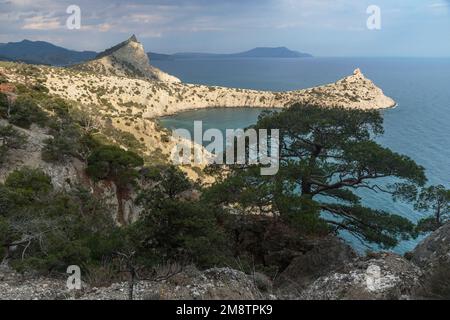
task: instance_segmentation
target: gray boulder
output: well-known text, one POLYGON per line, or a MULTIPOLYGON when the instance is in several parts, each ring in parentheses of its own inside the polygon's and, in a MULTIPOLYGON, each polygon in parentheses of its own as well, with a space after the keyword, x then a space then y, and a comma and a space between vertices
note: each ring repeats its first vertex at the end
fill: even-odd
POLYGON ((443 226, 431 234, 426 238, 410 253, 408 255, 413 263, 422 268, 423 272, 420 290, 418 290, 418 297, 422 298, 443 299, 450 299, 450 223, 448 223, 443 226))
POLYGON ((358 259, 347 265, 340 271, 332 272, 325 276, 321 277, 315 281, 300 294, 299 298, 303 300, 387 300, 410 299, 415 296, 415 289, 419 283, 421 275, 420 269, 409 261, 401 256, 390 253, 379 253, 358 259))
POLYGON ((424 269, 429 269, 434 267, 439 264, 444 260, 450 261, 450 223, 448 223, 443 226, 431 234, 426 238, 412 251, 410 255, 412 262, 424 269))
POLYGON ((325 239, 315 240, 310 243, 311 249, 295 257, 289 265, 280 275, 276 280, 275 285, 280 291, 292 294, 300 291, 321 276, 323 276, 334 270, 342 268, 351 261, 356 258, 356 254, 352 248, 341 240, 335 237, 329 237, 325 239))

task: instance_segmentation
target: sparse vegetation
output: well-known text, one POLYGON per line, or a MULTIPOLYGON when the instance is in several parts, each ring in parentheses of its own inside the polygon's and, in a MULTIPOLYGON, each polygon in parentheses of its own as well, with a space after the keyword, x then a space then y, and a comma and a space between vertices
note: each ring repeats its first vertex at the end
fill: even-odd
POLYGON ((8 152, 12 149, 19 149, 23 148, 27 140, 26 136, 10 125, 0 125, 0 165, 4 161, 6 157, 8 152))
POLYGON ((16 125, 23 128, 28 128, 34 123, 40 126, 45 126, 48 121, 48 117, 46 113, 41 110, 34 100, 28 97, 23 96, 19 96, 15 102, 10 105, 3 102, 0 105, 0 116, 8 120, 12 124, 16 125))

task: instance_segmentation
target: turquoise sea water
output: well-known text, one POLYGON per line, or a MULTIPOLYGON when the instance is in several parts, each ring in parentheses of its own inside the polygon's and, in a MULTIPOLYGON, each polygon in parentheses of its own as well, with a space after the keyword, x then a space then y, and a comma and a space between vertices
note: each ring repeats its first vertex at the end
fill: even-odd
MULTIPOLYGON (((425 167, 430 183, 444 185, 450 188, 450 59, 382 58, 313 58, 311 59, 254 59, 154 61, 154 65, 181 78, 184 82, 193 83, 278 91, 300 89, 333 82, 352 73, 354 69, 359 67, 365 75, 383 89, 386 94, 396 100, 398 104, 396 108, 383 111, 385 123, 385 134, 379 139, 380 143, 398 152, 412 157, 416 162, 425 167)), ((244 128, 254 123, 261 110, 239 108, 237 109, 213 109, 192 111, 161 119, 162 124, 169 128, 192 128, 194 120, 203 120, 204 129, 211 128, 225 129, 230 128, 244 128)), ((367 192, 363 194, 366 204, 380 209, 384 209, 407 217, 414 221, 421 218, 425 214, 415 212, 410 205, 403 203, 394 203, 384 195, 367 192)), ((401 253, 411 250, 420 239, 401 243, 394 251, 401 253)), ((356 248, 362 251, 367 247, 348 235, 343 235, 345 239, 352 243, 356 248)))

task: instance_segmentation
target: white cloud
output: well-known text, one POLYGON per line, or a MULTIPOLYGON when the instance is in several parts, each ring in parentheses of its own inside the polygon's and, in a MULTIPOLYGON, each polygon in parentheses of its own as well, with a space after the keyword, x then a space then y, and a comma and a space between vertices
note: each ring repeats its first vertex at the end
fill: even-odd
POLYGON ((25 19, 25 23, 21 28, 21 29, 26 30, 55 30, 61 28, 62 26, 60 19, 55 17, 51 18, 42 16, 36 16, 34 17, 25 19))

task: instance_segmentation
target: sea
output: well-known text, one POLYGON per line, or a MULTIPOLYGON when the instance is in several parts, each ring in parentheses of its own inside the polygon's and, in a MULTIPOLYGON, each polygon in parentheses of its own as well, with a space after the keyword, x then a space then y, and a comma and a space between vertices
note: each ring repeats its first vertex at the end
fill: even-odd
MULTIPOLYGON (((424 167, 430 184, 441 184, 450 189, 450 58, 307 58, 303 59, 245 58, 246 59, 190 60, 152 61, 153 65, 180 78, 184 82, 189 83, 264 90, 281 91, 301 89, 331 83, 350 74, 357 68, 397 102, 397 107, 383 111, 385 133, 377 140, 383 145, 408 156, 424 167)), ((212 128, 225 129, 245 128, 255 123, 261 110, 242 108, 216 108, 190 111, 159 119, 162 125, 170 129, 181 128, 193 130, 193 120, 202 120, 204 129, 212 128)), ((374 208, 388 211, 408 218, 415 222, 427 215, 428 213, 416 212, 411 204, 393 201, 384 194, 365 191, 362 195, 364 204, 374 208)), ((340 235, 360 252, 382 250, 378 246, 364 242, 344 232, 340 235)), ((424 236, 412 240, 402 241, 392 251, 401 254, 412 250, 424 236)))

